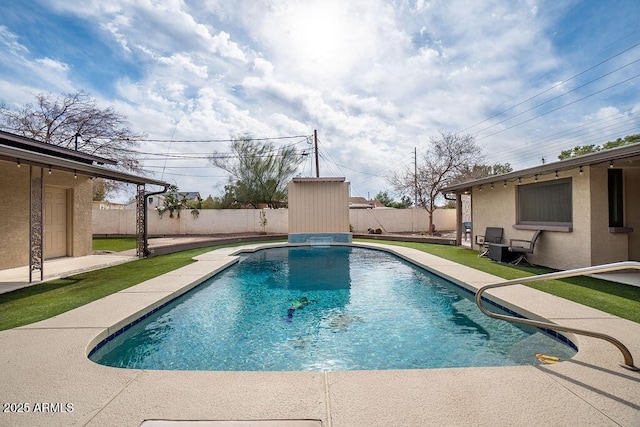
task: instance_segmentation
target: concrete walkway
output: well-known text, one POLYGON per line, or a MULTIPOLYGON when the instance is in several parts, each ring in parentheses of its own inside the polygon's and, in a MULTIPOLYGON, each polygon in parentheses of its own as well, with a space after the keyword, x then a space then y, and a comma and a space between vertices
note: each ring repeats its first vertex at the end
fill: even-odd
MULTIPOLYGON (((593 338, 569 336, 580 348, 575 358, 553 365, 477 368, 372 371, 301 372, 229 372, 161 371, 112 368, 92 363, 86 356, 96 344, 147 312, 195 286, 216 272, 235 262, 239 248, 223 248, 197 257, 197 262, 47 320, 0 333, 0 394, 3 402, 16 403, 0 415, 0 425, 23 426, 78 425, 103 426, 136 426, 158 420, 186 420, 228 421, 223 425, 242 426, 255 424, 229 422, 287 420, 292 424, 338 427, 472 425, 477 426, 640 426, 640 373, 621 368, 622 356, 613 345, 593 338)), ((635 357, 640 359, 640 325, 521 285, 491 291, 492 299, 527 316, 611 334, 627 345, 635 357)), ((372 243, 357 245, 379 248, 393 252, 472 290, 501 279, 413 249, 372 243)), ((260 245, 250 245, 242 250, 254 250, 260 245)))
POLYGON ((29 266, 0 270, 0 294, 44 282, 88 271, 99 269, 132 261, 137 259, 134 250, 134 255, 118 253, 109 254, 91 255, 73 258, 67 257, 48 260, 44 261, 44 276, 42 282, 40 279, 40 271, 37 270, 32 273, 32 283, 29 282, 29 266))

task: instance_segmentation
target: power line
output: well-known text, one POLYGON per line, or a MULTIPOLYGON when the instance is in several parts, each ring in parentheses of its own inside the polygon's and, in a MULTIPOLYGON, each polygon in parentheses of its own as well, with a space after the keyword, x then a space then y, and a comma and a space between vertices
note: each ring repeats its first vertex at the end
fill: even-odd
POLYGON ((298 138, 309 138, 309 135, 296 135, 292 136, 269 137, 259 138, 249 138, 221 139, 214 139, 182 140, 160 139, 142 139, 136 141, 147 142, 171 142, 188 143, 221 142, 232 142, 240 140, 260 141, 273 140, 293 139, 298 138))
POLYGON ((640 62, 640 58, 627 64, 588 82, 574 88, 560 95, 556 96, 536 105, 505 119, 504 119, 478 131, 476 135, 484 131, 522 115, 535 109, 551 102, 567 95, 578 90, 599 80, 614 73, 635 63, 640 62))
POLYGON ((506 131, 539 118, 569 106, 606 91, 620 85, 628 82, 640 76, 640 73, 634 76, 622 81, 595 92, 564 105, 550 110, 546 112, 503 129, 499 131, 493 133, 489 135, 483 136, 475 141, 479 141, 490 137, 506 131))
POLYGON ((627 52, 640 45, 640 42, 628 48, 623 50, 612 56, 565 80, 550 87, 544 91, 540 92, 533 96, 493 115, 473 125, 459 131, 458 130, 458 134, 464 132, 490 120, 491 119, 503 114, 554 89, 555 89, 578 77, 623 54, 627 52))

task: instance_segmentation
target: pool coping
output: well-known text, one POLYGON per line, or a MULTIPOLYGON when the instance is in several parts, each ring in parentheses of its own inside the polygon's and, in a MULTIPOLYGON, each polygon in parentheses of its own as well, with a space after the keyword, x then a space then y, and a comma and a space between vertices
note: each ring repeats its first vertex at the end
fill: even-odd
MULTIPOLYGON (((196 257, 197 262, 47 320, 0 333, 0 359, 3 375, 0 391, 3 403, 29 403, 29 413, 0 413, 0 424, 23 425, 138 425, 147 420, 318 420, 325 426, 421 425, 442 424, 505 425, 640 425, 640 373, 620 368, 621 354, 611 344, 587 337, 569 337, 579 348, 578 354, 569 361, 554 365, 495 368, 451 368, 426 370, 318 372, 220 372, 135 370, 111 368, 92 363, 86 356, 96 344, 138 318, 142 312, 151 310, 187 291, 237 260, 237 253, 268 247, 289 245, 285 243, 264 243, 215 250, 196 257)), ((640 325, 521 285, 489 291, 490 298, 526 316, 610 334, 624 342, 636 358, 640 358, 640 325)), ((414 249, 371 242, 356 242, 352 245, 386 250, 472 290, 502 279, 414 249)))

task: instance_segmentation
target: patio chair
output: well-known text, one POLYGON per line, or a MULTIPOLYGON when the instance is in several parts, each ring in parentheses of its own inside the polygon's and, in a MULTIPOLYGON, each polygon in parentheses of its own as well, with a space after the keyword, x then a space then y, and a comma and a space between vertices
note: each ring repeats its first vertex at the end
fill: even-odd
POLYGON ((463 222, 462 226, 463 226, 462 230, 463 230, 465 241, 467 241, 469 236, 471 235, 472 222, 463 222))
POLYGON ((503 228, 497 227, 486 227, 484 235, 476 235, 476 244, 482 246, 482 251, 479 257, 486 256, 489 250, 489 243, 502 244, 503 234, 503 228))
POLYGON ((534 248, 537 240, 542 232, 542 230, 536 230, 536 231, 530 240, 512 239, 511 238, 508 250, 511 252, 519 254, 518 258, 511 262, 512 264, 517 265, 524 261, 529 265, 532 266, 534 265, 527 259, 526 255, 534 253, 534 248))

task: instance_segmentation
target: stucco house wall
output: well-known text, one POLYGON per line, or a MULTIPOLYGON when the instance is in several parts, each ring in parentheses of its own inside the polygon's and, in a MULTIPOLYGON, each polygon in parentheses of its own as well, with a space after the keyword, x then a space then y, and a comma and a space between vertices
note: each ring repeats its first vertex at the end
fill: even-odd
MULTIPOLYGON (((0 205, 0 213, 2 220, 0 224, 0 233, 3 237, 2 254, 0 258, 0 269, 17 267, 29 264, 29 235, 30 189, 29 166, 25 165, 18 168, 14 162, 0 161, 0 180, 3 184, 0 188, 0 200, 4 200, 0 205)), ((51 186, 65 189, 67 198, 67 256, 82 256, 92 253, 92 224, 91 220, 92 202, 92 185, 89 177, 78 174, 75 178, 73 173, 56 170, 50 174, 45 170, 43 174, 44 186, 51 186)), ((40 168, 33 167, 33 173, 40 175, 40 168)))
POLYGON ((18 168, 15 163, 0 161, 0 200, 3 200, 0 204, 0 234, 3 238, 0 260, 0 269, 14 267, 28 264, 29 209, 29 167, 18 168))
POLYGON ((600 167, 591 167, 590 193, 591 195, 591 237, 590 242, 591 254, 590 265, 602 264, 628 260, 628 234, 624 233, 612 233, 609 231, 608 202, 608 186, 607 169, 605 165, 600 167))
MULTIPOLYGON (((608 165, 582 166, 582 172, 578 169, 565 170, 558 174, 560 178, 571 178, 572 186, 572 231, 544 230, 536 243, 535 252, 527 257, 532 263, 558 269, 570 269, 640 258, 640 239, 637 232, 633 233, 612 232, 609 226, 608 197, 608 165)), ((510 239, 530 240, 535 230, 517 228, 517 186, 534 183, 535 177, 522 178, 520 182, 508 182, 506 187, 501 183, 495 183, 492 189, 487 185, 472 188, 473 241, 474 249, 481 250, 480 246, 475 244, 475 236, 484 234, 486 227, 504 227, 504 244, 509 244, 510 239)), ((640 181, 640 169, 625 169, 625 226, 639 230, 640 192, 634 189, 640 181)), ((537 183, 556 179, 554 174, 539 175, 537 183)))
POLYGON ((630 168, 625 170, 625 218, 626 226, 633 228, 634 232, 628 235, 628 241, 629 259, 634 260, 640 260, 640 172, 640 168, 630 168))
MULTIPOLYGON (((562 269, 576 268, 590 265, 592 254, 590 249, 591 233, 590 221, 593 214, 600 214, 601 207, 592 207, 590 200, 590 181, 588 168, 584 168, 582 175, 576 170, 562 172, 562 178, 570 177, 572 181, 573 227, 571 232, 555 231, 544 231, 538 240, 533 254, 527 257, 533 263, 543 265, 553 268, 562 269)), ((473 237, 472 241, 475 249, 480 250, 480 246, 475 244, 475 235, 484 235, 486 227, 500 227, 504 228, 503 243, 509 244, 510 239, 530 240, 535 230, 516 228, 517 222, 517 193, 518 185, 524 185, 534 183, 534 177, 522 179, 520 183, 514 182, 508 182, 505 188, 504 183, 495 183, 493 189, 485 185, 481 190, 477 187, 473 188, 472 193, 473 237)), ((555 175, 546 175, 538 178, 537 183, 555 179, 555 175)), ((604 197, 606 198, 606 182, 604 197)))

